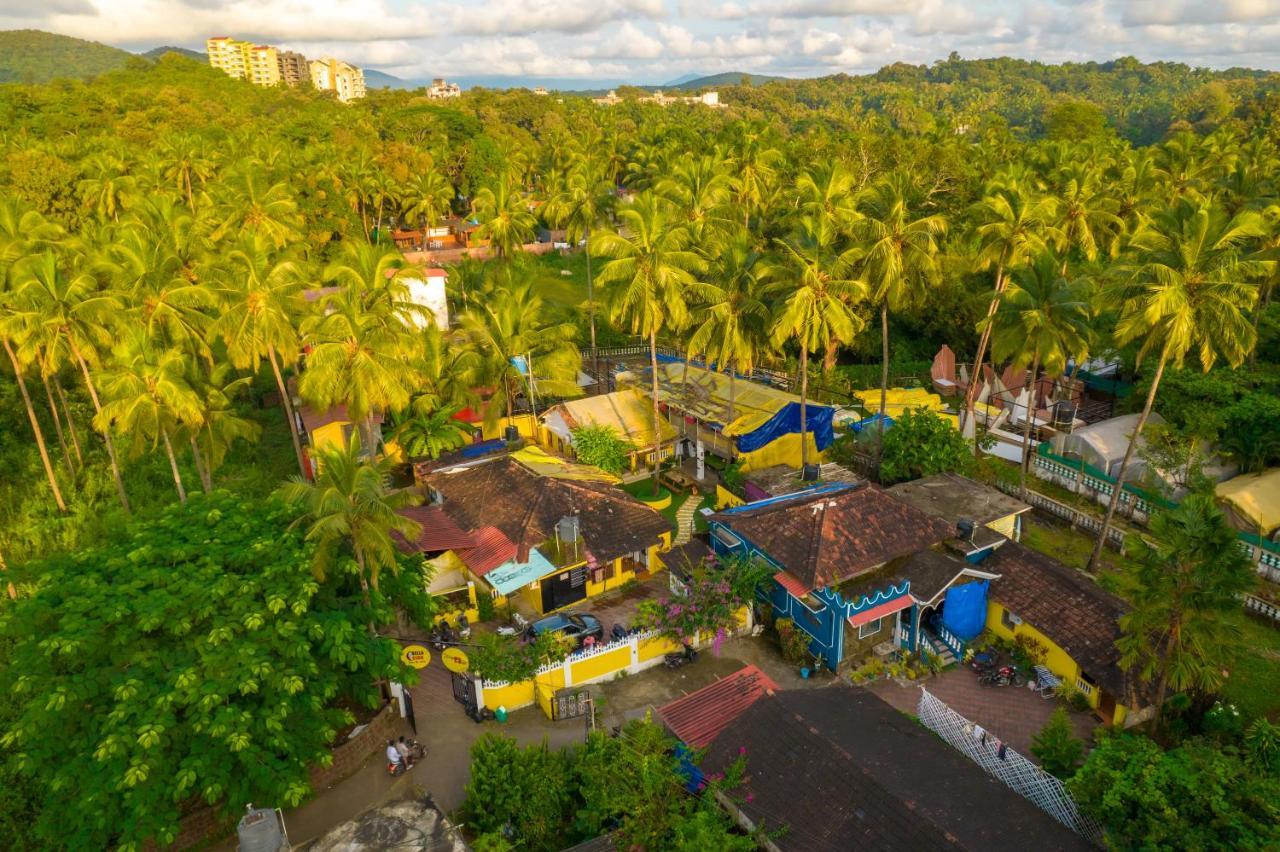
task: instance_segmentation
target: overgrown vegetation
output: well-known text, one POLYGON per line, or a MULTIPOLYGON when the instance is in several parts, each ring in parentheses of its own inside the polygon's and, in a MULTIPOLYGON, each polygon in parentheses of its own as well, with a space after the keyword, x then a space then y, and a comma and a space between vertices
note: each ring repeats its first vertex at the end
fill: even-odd
POLYGON ((599 425, 587 425, 571 429, 574 453, 580 462, 598 467, 607 472, 618 475, 626 471, 629 465, 629 458, 635 447, 618 433, 617 429, 611 426, 599 425))

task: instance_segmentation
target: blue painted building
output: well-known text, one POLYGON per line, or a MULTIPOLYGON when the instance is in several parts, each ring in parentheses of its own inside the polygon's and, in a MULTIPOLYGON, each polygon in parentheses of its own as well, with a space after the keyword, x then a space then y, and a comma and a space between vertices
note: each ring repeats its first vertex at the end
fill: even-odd
POLYGON ((831 668, 860 661, 874 646, 886 642, 916 652, 927 639, 929 651, 944 646, 959 654, 965 634, 976 635, 985 619, 987 582, 998 576, 982 570, 981 560, 1005 540, 998 535, 982 542, 957 538, 956 527, 869 484, 834 484, 757 502, 719 512, 710 518, 711 547, 720 555, 754 555, 777 569, 770 584, 760 587, 760 599, 770 605, 776 618, 790 618, 809 638, 809 650, 831 668))

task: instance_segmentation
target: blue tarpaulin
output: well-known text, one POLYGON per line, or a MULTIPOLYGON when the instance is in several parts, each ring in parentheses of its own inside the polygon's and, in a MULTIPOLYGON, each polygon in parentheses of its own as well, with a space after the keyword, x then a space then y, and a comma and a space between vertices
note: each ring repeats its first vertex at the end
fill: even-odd
POLYGON ((952 587, 946 592, 942 614, 943 625, 962 641, 967 641, 978 635, 986 624, 988 581, 982 580, 952 587))
MULTIPOLYGON (((760 427, 737 438, 737 449, 744 453, 757 450, 783 435, 800 432, 800 419, 801 407, 799 403, 788 403, 760 427)), ((832 407, 807 404, 806 430, 814 436, 818 451, 825 450, 833 441, 833 421, 834 411, 832 407)))
POLYGON ((871 416, 849 424, 849 426, 854 432, 859 433, 866 429, 870 428, 875 429, 879 421, 883 417, 886 430, 894 424, 893 417, 876 414, 871 416))

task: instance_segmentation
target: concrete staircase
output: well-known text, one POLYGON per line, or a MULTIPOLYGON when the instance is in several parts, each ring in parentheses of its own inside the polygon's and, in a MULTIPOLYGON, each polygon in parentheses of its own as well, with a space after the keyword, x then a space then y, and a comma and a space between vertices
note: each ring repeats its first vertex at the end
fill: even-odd
POLYGON ((949 666, 957 663, 958 661, 951 649, 930 632, 924 631, 923 636, 933 653, 939 660, 943 666, 949 666))
POLYGON ((673 542, 673 546, 680 546, 690 541, 694 533, 697 510, 701 500, 696 492, 689 496, 676 512, 677 530, 673 542))

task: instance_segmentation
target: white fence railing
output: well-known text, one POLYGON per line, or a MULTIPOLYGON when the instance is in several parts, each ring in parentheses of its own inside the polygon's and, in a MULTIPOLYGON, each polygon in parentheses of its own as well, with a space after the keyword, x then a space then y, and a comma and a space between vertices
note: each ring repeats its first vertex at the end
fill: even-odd
POLYGON ((1103 831, 1096 821, 1081 812, 1061 781, 1009 747, 997 743, 998 732, 990 732, 986 737, 974 737, 975 725, 921 687, 921 697, 918 706, 918 717, 923 724, 983 769, 1058 821, 1096 846, 1103 846, 1103 831))
MULTIPOLYGON (((1096 535, 1102 527, 1102 521, 1094 516, 1070 506, 1029 488, 1024 499, 1018 487, 1010 483, 996 481, 997 488, 1012 496, 1017 497, 1032 506, 1069 523, 1074 527, 1083 529, 1096 535)), ((1112 526, 1108 530, 1106 545, 1124 554, 1125 532, 1112 526)))

